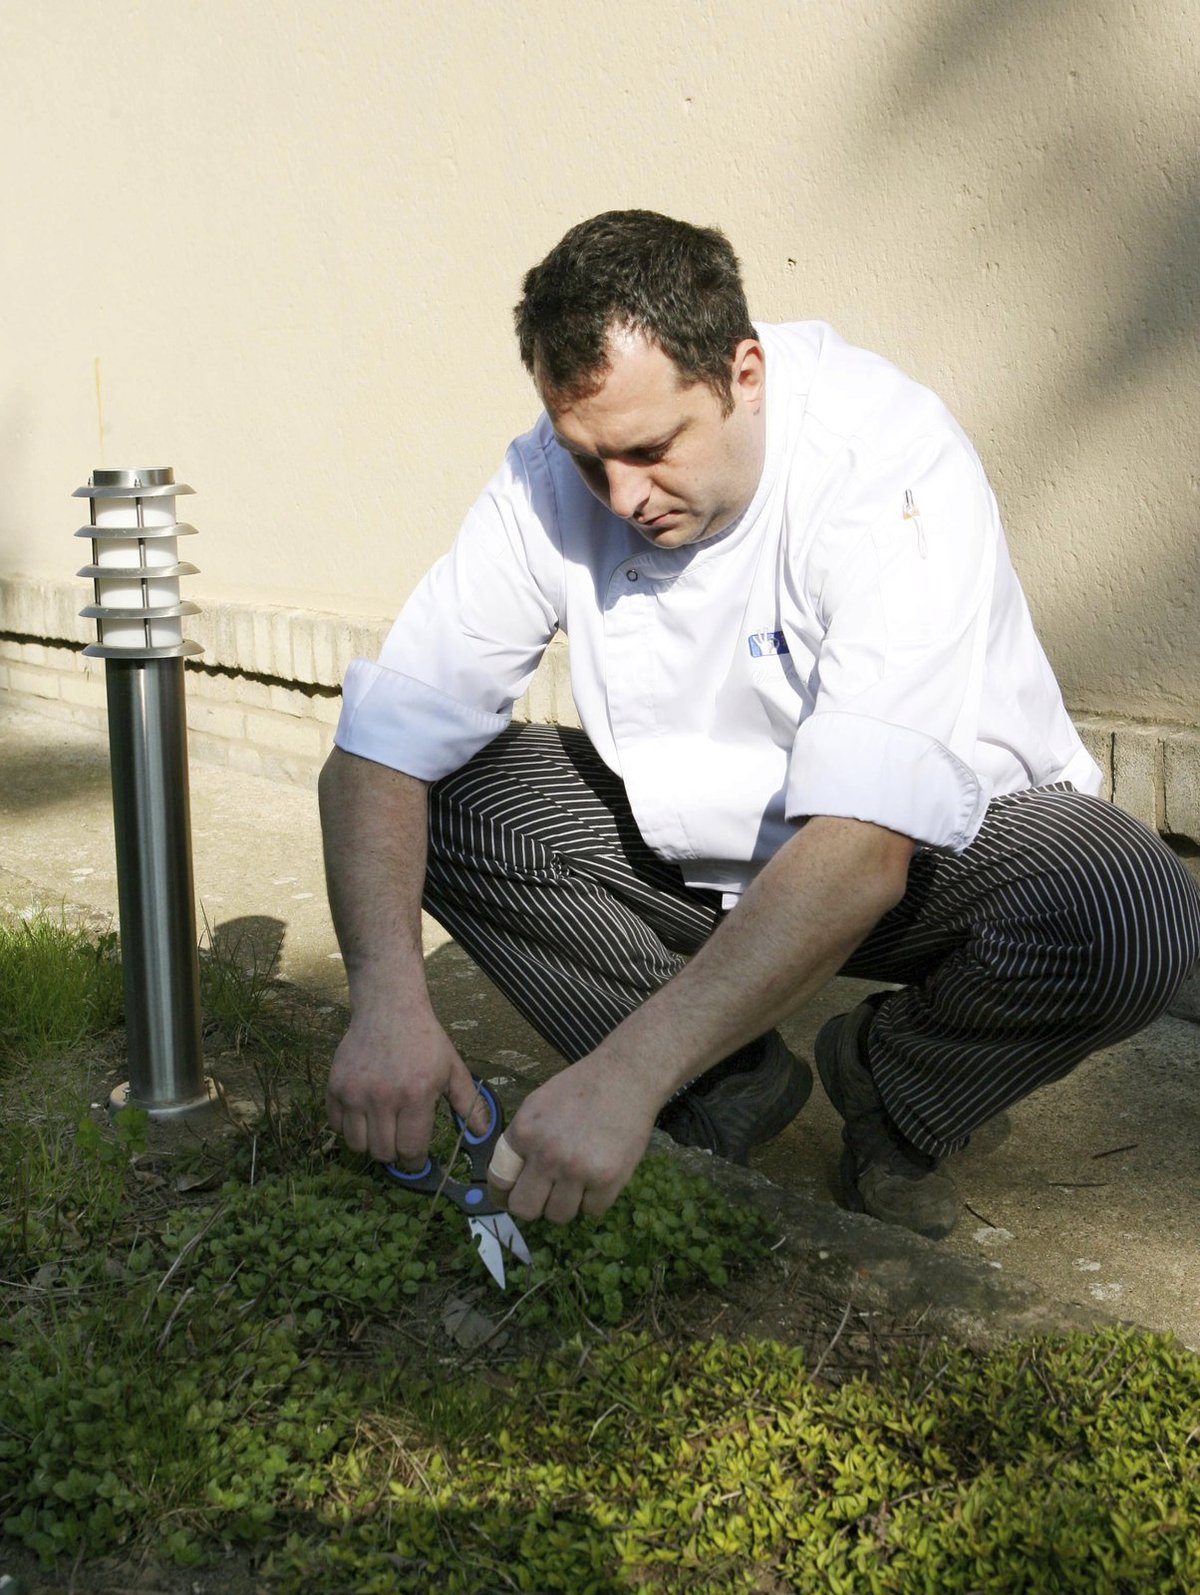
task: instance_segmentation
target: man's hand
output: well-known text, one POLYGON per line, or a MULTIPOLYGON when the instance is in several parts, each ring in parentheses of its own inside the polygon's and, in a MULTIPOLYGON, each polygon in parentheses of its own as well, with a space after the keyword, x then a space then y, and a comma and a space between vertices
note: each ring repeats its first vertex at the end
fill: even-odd
POLYGON ((499 1184, 490 1187, 492 1198, 518 1219, 544 1218, 563 1225, 581 1213, 594 1216, 607 1210, 628 1181, 648 1144, 658 1105, 653 1095, 622 1069, 612 1067, 601 1049, 562 1071, 528 1096, 504 1133, 506 1142, 524 1163, 510 1190, 499 1184))
POLYGON ((325 1099, 330 1125, 344 1137, 347 1147, 408 1170, 420 1169, 426 1158, 438 1099, 444 1095, 477 1135, 486 1132, 489 1116, 470 1073, 430 1009, 395 1014, 355 1016, 334 1057, 325 1099))

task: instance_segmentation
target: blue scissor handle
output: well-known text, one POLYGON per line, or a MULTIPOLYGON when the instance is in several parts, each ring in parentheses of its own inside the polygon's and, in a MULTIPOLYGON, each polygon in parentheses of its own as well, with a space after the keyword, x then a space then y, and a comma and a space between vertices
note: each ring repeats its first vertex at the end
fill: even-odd
POLYGON ((503 1127, 503 1116, 499 1101, 491 1087, 483 1080, 475 1080, 476 1089, 489 1111, 489 1123, 484 1132, 477 1134, 471 1132, 458 1112, 452 1109, 454 1119, 470 1156, 472 1175, 469 1185, 451 1178, 436 1159, 430 1157, 419 1171, 407 1172, 390 1163, 383 1166, 390 1177, 409 1190, 431 1194, 442 1193, 464 1212, 483 1215, 499 1212, 486 1195, 486 1176, 494 1145, 503 1127))

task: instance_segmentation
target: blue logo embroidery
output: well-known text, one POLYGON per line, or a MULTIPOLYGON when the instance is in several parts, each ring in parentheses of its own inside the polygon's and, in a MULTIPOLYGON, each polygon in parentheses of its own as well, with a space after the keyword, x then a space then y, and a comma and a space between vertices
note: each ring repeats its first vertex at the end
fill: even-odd
POLYGON ((766 631, 748 635, 749 650, 751 658, 760 658, 788 654, 790 651, 784 634, 779 631, 766 631))

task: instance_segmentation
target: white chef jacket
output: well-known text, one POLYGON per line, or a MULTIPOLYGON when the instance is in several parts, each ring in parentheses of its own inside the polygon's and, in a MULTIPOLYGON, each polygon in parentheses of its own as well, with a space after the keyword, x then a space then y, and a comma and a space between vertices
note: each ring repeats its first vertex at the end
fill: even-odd
POLYGON ((972 445, 938 398, 879 357, 848 345, 825 323, 758 326, 765 353, 767 437, 763 472, 751 504, 725 532, 680 550, 657 549, 591 496, 544 416, 512 445, 451 546, 407 601, 376 662, 354 660, 345 679, 337 746, 429 781, 455 770, 503 729, 557 628, 568 634, 572 690, 583 728, 605 763, 622 777, 640 829, 651 849, 678 864, 687 883, 722 890, 728 903, 809 815, 869 820, 935 848, 961 852, 976 835, 990 797, 1062 779, 1097 793, 1101 776, 1070 722, 1009 559, 996 503, 972 445))

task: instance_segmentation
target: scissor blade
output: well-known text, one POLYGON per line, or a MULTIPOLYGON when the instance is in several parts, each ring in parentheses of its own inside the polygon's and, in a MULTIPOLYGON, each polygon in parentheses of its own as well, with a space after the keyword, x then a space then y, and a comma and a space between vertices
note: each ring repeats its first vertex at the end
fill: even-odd
POLYGON ((469 1230, 474 1240, 479 1254, 492 1277, 503 1291, 506 1284, 503 1250, 499 1239, 487 1219, 469 1218, 469 1230))
POLYGON ((501 1214, 488 1221, 493 1225, 497 1240, 510 1251, 521 1262, 527 1265, 531 1262, 530 1254, 522 1235, 514 1220, 507 1214, 501 1214))

